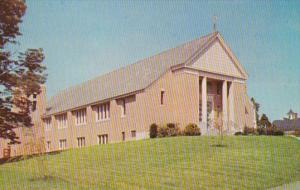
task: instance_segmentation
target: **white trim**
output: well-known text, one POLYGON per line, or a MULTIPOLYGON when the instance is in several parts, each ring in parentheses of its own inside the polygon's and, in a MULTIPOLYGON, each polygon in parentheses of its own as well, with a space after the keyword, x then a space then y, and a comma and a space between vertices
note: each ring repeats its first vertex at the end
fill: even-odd
POLYGON ((225 50, 231 58, 236 66, 245 78, 246 79, 248 78, 248 74, 247 73, 243 67, 239 62, 237 58, 233 53, 230 48, 225 42, 223 38, 220 34, 219 32, 217 36, 217 37, 222 46, 223 46, 225 50))
POLYGON ((238 79, 234 79, 232 82, 244 84, 246 83, 245 80, 238 79))
POLYGON ((222 74, 209 72, 210 71, 204 71, 194 67, 183 67, 179 69, 181 70, 185 73, 201 76, 199 77, 205 77, 213 79, 222 80, 226 80, 230 82, 236 82, 245 83, 245 80, 238 77, 235 77, 222 74))

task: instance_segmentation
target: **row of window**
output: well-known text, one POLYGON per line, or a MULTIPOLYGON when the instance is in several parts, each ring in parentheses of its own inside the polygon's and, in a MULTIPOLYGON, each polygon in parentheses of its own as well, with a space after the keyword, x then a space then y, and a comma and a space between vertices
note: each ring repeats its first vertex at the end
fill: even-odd
MULTIPOLYGON (((100 134, 102 135, 98 135, 98 144, 107 144, 108 142, 108 134, 100 134)), ((77 145, 79 148, 87 146, 86 145, 85 137, 78 137, 77 140, 77 145)), ((67 140, 65 139, 60 139, 59 142, 59 150, 63 150, 67 148, 67 140)), ((51 141, 47 141, 46 144, 47 151, 51 151, 51 141)), ((132 131, 131 132, 131 136, 132 138, 136 138, 136 131, 134 130, 132 131)), ((122 140, 125 141, 125 132, 122 132, 122 140)))
MULTIPOLYGON (((108 102, 95 106, 93 106, 93 110, 95 114, 95 120, 98 121, 102 121, 110 119, 110 102, 108 102)), ((73 112, 73 116, 75 117, 75 124, 78 125, 83 125, 87 123, 87 113, 86 108, 78 110, 77 110, 73 112)), ((66 128, 67 126, 67 113, 66 113, 55 116, 55 118, 57 122, 58 128, 66 128)), ((121 117, 125 117, 127 111, 126 108, 127 100, 128 99, 125 98, 118 100, 121 108, 121 117)), ((46 130, 49 130, 51 127, 51 118, 45 118, 44 121, 46 130)), ((164 101, 165 91, 161 89, 160 98, 160 104, 164 106, 164 101)))
MULTIPOLYGON (((105 103, 97 106, 94 106, 93 109, 95 111, 96 117, 96 121, 100 121, 107 120, 110 118, 110 105, 109 103, 105 103)), ((75 118, 75 124, 78 125, 82 125, 86 124, 87 120, 87 114, 86 109, 79 109, 81 110, 74 111, 73 114, 75 118)), ((58 128, 66 128, 67 126, 67 113, 66 113, 55 116, 56 123, 57 121, 58 128)), ((46 130, 51 128, 51 118, 46 118, 44 120, 46 130)), ((124 114, 122 111, 122 116, 124 116, 124 114)))

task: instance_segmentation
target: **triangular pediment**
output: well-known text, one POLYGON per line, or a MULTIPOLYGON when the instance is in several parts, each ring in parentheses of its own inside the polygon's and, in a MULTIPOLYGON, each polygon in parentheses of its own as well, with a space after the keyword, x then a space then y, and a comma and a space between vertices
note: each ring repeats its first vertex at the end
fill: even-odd
POLYGON ((198 57, 190 66, 203 71, 219 74, 246 79, 247 75, 242 66, 238 63, 236 59, 232 53, 226 45, 223 40, 218 37, 210 43, 204 51, 202 51, 198 57))

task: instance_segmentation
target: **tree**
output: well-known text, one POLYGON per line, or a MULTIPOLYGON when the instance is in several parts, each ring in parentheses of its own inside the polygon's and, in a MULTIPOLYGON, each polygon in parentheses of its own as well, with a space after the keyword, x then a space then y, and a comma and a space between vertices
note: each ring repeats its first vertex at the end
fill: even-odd
POLYGON ((225 127, 224 126, 223 116, 223 112, 218 111, 214 110, 213 109, 214 116, 212 120, 210 117, 209 122, 210 126, 213 126, 218 132, 218 136, 220 137, 217 146, 224 146, 223 144, 223 140, 224 134, 226 131, 225 127))
POLYGON ((258 124, 257 131, 259 135, 263 135, 267 134, 267 130, 271 127, 272 127, 272 125, 267 116, 265 115, 267 114, 262 114, 262 115, 259 121, 258 120, 258 124))
POLYGON ((256 122, 258 126, 259 120, 259 116, 258 111, 259 113, 260 104, 256 102, 254 98, 252 96, 251 101, 253 103, 255 110, 256 122))
POLYGON ((259 126, 262 128, 266 128, 271 126, 272 125, 267 116, 265 115, 267 114, 262 114, 262 115, 259 121, 259 126))
POLYGON ((11 53, 13 50, 13 45, 17 43, 17 37, 21 35, 19 28, 19 24, 22 23, 22 18, 26 11, 26 6, 24 0, 0 0, 0 138, 9 140, 9 144, 19 143, 18 138, 14 130, 15 128, 22 127, 32 127, 32 123, 30 115, 33 108, 32 105, 31 96, 39 94, 41 89, 40 85, 46 82, 46 76, 44 73, 46 67, 42 65, 44 58, 43 49, 29 49, 24 52, 11 53))

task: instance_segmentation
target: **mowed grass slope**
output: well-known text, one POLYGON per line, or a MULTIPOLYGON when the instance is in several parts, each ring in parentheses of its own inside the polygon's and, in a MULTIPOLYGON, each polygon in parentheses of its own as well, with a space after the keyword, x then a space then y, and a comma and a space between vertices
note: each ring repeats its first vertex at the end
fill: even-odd
POLYGON ((0 165, 0 189, 265 189, 287 183, 300 180, 300 143, 297 139, 289 137, 238 137, 224 137, 224 147, 214 146, 219 143, 219 137, 178 137, 147 140, 105 145, 71 150, 55 155, 48 155, 41 158, 34 158, 23 161, 0 165), (43 173, 51 177, 41 178, 36 176, 43 173), (42 172, 37 169, 47 165, 42 172), (45 159, 44 166, 39 160, 45 159))

